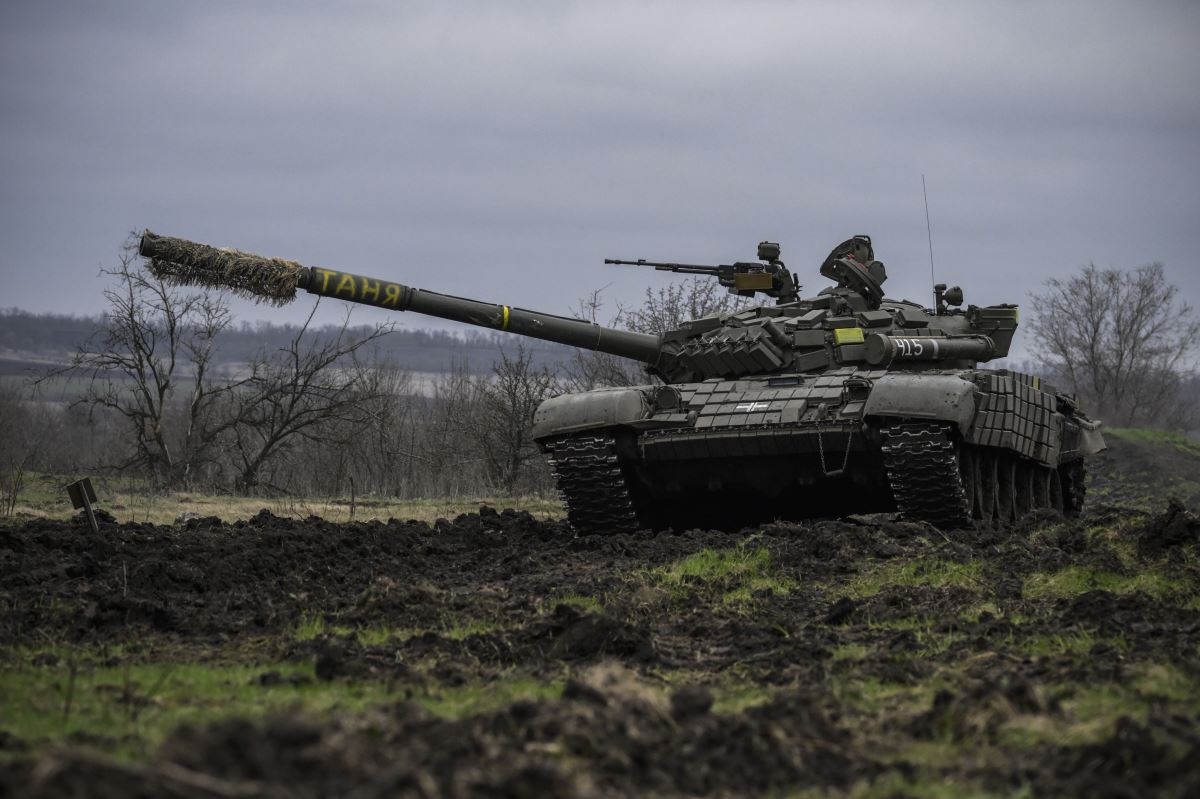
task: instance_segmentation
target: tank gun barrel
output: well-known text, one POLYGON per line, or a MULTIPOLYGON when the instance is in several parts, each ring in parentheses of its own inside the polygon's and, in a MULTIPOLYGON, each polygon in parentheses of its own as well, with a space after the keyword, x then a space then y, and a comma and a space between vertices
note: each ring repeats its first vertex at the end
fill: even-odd
POLYGON ((312 294, 399 311, 409 311, 587 349, 601 351, 653 364, 659 359, 661 341, 659 336, 605 327, 591 322, 445 294, 323 267, 308 267, 296 262, 251 254, 143 232, 138 251, 149 260, 149 268, 156 276, 174 283, 222 288, 259 301, 282 305, 294 299, 298 288, 312 294))

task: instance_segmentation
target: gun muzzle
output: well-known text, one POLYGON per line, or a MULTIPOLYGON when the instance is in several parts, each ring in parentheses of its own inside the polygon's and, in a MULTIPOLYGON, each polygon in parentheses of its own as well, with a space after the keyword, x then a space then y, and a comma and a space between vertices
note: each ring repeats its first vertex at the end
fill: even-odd
POLYGON ((294 300, 298 285, 308 281, 309 270, 297 262, 261 256, 232 249, 218 248, 181 239, 157 235, 147 230, 142 233, 138 252, 147 259, 150 272, 158 278, 176 284, 225 289, 256 301, 282 305, 294 300))

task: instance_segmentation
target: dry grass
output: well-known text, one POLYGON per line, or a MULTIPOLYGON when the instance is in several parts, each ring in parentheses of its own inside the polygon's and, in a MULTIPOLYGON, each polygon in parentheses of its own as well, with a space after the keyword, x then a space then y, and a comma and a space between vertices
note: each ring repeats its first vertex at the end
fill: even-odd
MULTIPOLYGON (((178 492, 148 493, 142 485, 120 480, 93 480, 99 500, 97 507, 109 512, 121 523, 129 522, 171 524, 182 515, 215 516, 229 522, 251 518, 264 509, 280 517, 301 519, 315 515, 334 522, 351 521, 351 504, 348 498, 244 497, 178 492)), ((444 499, 422 499, 358 498, 354 506, 353 521, 386 520, 393 518, 431 523, 440 518, 452 519, 460 514, 474 512, 482 505, 527 511, 540 520, 561 519, 565 514, 560 501, 552 498, 479 496, 444 499)), ((29 476, 26 489, 18 499, 13 517, 0 518, 0 523, 19 523, 32 518, 67 519, 76 514, 67 497, 65 487, 70 478, 39 474, 29 476)))

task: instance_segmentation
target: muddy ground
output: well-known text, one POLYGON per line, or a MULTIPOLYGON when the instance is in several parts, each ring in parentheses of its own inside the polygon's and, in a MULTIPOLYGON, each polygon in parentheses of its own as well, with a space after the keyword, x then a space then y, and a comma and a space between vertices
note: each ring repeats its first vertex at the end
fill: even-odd
MULTIPOLYGON (((576 537, 564 525, 490 508, 431 526, 414 522, 335 524, 260 516, 232 525, 205 518, 174 527, 105 524, 98 537, 79 523, 42 521, 0 530, 0 633, 8 672, 37 669, 58 674, 123 662, 295 663, 308 672, 264 670, 253 679, 265 689, 280 682, 383 685, 387 698, 368 707, 246 715, 180 726, 138 759, 111 756, 119 742, 97 735, 65 742, 25 737, 0 719, 0 796, 258 796, 959 795, 1200 796, 1200 747, 1196 687, 1200 682, 1200 611, 1196 547, 1200 526, 1180 505, 1152 514, 1100 508, 1081 521, 1036 517, 1017 529, 946 532, 885 517, 770 525, 738 533, 703 532, 576 537), (415 699, 467 686, 499 685, 516 674, 558 686, 552 694, 481 712, 436 715, 415 699)), ((153 691, 134 682, 123 686, 130 703, 153 691)))

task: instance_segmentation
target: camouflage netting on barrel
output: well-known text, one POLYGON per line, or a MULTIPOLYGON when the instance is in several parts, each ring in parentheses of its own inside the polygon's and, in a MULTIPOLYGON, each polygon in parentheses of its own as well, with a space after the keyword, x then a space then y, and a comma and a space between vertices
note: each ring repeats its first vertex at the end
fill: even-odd
POLYGON ((283 305, 295 299, 298 280, 308 270, 299 263, 284 259, 266 257, 233 249, 210 247, 175 238, 158 236, 147 230, 143 234, 139 251, 149 259, 148 268, 158 278, 186 284, 230 290, 241 296, 260 302, 283 305))

